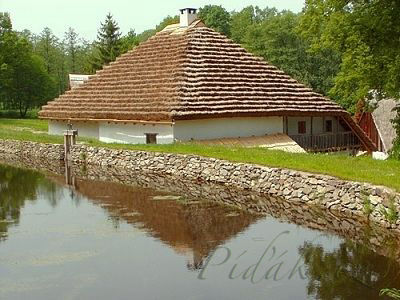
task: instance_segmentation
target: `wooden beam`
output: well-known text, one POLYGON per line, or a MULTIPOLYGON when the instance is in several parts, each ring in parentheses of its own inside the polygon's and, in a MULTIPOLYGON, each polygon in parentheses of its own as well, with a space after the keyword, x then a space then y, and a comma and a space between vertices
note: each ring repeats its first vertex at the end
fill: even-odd
POLYGON ((353 128, 347 121, 345 118, 341 117, 340 117, 347 125, 357 137, 361 143, 368 152, 372 152, 371 150, 364 141, 353 128))
POLYGON ((286 116, 284 116, 284 132, 287 136, 288 134, 288 117, 286 116))
POLYGON ((313 116, 310 117, 311 121, 310 131, 311 141, 311 147, 312 149, 314 145, 313 140, 313 116))

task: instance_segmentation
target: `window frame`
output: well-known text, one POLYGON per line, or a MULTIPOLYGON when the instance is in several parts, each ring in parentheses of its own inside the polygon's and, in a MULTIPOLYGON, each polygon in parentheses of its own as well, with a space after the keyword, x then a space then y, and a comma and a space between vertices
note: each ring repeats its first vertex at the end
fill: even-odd
POLYGON ((299 135, 303 135, 307 134, 307 122, 304 120, 302 120, 297 122, 297 131, 299 135))
POLYGON ((325 125, 324 123, 325 128, 325 132, 328 133, 333 133, 333 120, 325 120, 325 125), (329 126, 327 125, 330 124, 329 126))
POLYGON ((155 133, 145 133, 146 139, 146 144, 157 144, 157 135, 159 134, 155 133))

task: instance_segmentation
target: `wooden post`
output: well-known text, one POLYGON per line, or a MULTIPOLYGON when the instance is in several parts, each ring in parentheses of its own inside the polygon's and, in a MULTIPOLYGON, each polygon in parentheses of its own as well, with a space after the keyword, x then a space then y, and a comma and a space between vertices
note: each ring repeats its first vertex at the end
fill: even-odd
POLYGON ((338 145, 338 141, 339 127, 339 119, 336 115, 335 120, 336 118, 336 127, 335 142, 335 146, 337 149, 338 145))
POLYGON ((288 134, 288 117, 286 116, 284 116, 284 132, 287 136, 288 134))
POLYGON ((78 135, 78 131, 76 130, 69 129, 69 130, 64 131, 64 158, 66 162, 69 158, 70 151, 72 146, 76 144, 76 136, 78 135))
POLYGON ((313 137, 313 118, 311 115, 311 124, 310 129, 311 141, 311 145, 312 149, 314 148, 313 137))

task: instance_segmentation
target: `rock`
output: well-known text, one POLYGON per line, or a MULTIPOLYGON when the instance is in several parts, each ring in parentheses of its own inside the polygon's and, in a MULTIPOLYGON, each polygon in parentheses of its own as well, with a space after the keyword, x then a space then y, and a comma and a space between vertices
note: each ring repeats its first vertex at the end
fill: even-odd
POLYGON ((369 196, 369 200, 374 206, 378 206, 377 205, 382 203, 382 199, 378 196, 369 195, 371 196, 369 196))

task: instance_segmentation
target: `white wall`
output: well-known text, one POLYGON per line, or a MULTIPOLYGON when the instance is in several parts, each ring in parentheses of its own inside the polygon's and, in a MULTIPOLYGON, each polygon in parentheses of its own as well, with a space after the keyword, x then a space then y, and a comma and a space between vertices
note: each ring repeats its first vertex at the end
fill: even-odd
MULTIPOLYGON (((93 122, 79 122, 73 121, 75 122, 71 122, 73 126, 73 129, 77 129, 78 131, 78 136, 95 138, 98 139, 99 137, 99 127, 97 123, 93 122)), ((67 121, 63 121, 49 120, 48 124, 49 130, 48 129, 49 134, 59 135, 63 135, 64 131, 67 130, 67 121)))
POLYGON ((157 144, 164 144, 173 143, 174 140, 173 135, 173 129, 172 125, 164 124, 138 124, 126 123, 128 124, 120 123, 104 122, 100 122, 99 127, 99 137, 100 141, 108 143, 121 143, 142 144, 146 144, 146 137, 145 133, 157 133, 157 144))
POLYGON ((182 141, 206 139, 210 139, 228 137, 239 137, 260 136, 268 134, 283 133, 283 117, 241 117, 239 118, 223 118, 211 119, 189 120, 179 120, 175 122, 174 129, 174 136, 176 140, 182 141))

